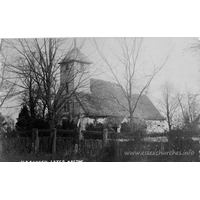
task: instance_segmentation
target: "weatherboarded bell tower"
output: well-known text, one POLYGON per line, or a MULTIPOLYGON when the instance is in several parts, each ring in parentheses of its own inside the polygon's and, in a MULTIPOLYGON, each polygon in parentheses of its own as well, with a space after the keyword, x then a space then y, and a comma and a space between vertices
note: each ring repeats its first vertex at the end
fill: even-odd
POLYGON ((90 70, 89 68, 92 63, 79 49, 76 45, 76 39, 74 39, 74 46, 72 50, 67 53, 63 60, 59 63, 61 68, 60 67, 61 72, 60 73, 60 83, 62 87, 63 83, 66 87, 66 93, 79 92, 90 93, 90 70))
POLYGON ((93 64, 92 63, 80 50, 76 45, 76 39, 74 39, 74 45, 73 49, 71 49, 60 63, 60 86, 62 90, 65 94, 70 96, 70 98, 65 101, 63 105, 62 119, 65 120, 70 118, 68 117, 75 119, 81 112, 82 114, 82 109, 77 100, 78 95, 79 96, 83 96, 86 94, 90 93, 90 64, 93 64))

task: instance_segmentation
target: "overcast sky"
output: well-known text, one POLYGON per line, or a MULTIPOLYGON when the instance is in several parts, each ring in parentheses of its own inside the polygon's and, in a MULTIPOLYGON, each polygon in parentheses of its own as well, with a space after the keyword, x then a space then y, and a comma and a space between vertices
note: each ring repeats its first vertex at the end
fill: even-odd
MULTIPOLYGON (((193 44, 198 42, 196 38, 145 38, 144 43, 145 50, 144 61, 146 58, 147 62, 145 63, 146 69, 152 65, 152 64, 148 58, 151 56, 156 64, 157 63, 162 62, 166 55, 171 52, 169 59, 163 69, 161 70, 152 83, 149 94, 149 96, 153 101, 159 98, 160 92, 160 86, 165 80, 169 80, 179 90, 183 90, 187 86, 191 90, 195 92, 199 92, 200 90, 199 57, 199 55, 192 52, 189 47, 193 44)), ((105 55, 111 63, 115 64, 116 58, 112 55, 112 51, 120 53, 120 48, 118 44, 118 38, 96 38, 97 43, 102 49, 105 55)), ((90 55, 90 58, 94 63, 100 60, 100 58, 93 44, 93 39, 89 38, 82 50, 86 55, 90 55)), ((99 74, 97 78, 107 79, 106 74, 99 74)), ((106 65, 102 63, 95 64, 102 67, 106 65)), ((77 42, 81 43, 80 37, 77 42)))
MULTIPOLYGON (((197 42, 197 38, 145 38, 143 46, 145 47, 145 50, 143 59, 146 60, 145 66, 147 70, 152 64, 149 59, 151 57, 156 64, 162 62, 168 53, 171 52, 169 59, 163 69, 159 73, 154 80, 151 85, 148 95, 154 104, 156 104, 160 96, 160 87, 167 78, 178 90, 183 90, 186 86, 194 92, 200 92, 199 57, 199 55, 192 52, 189 48, 190 45, 197 42)), ((93 63, 92 68, 94 69, 99 68, 98 74, 96 78, 107 80, 109 80, 107 76, 110 73, 103 73, 107 69, 105 64, 100 60, 102 60, 98 53, 94 44, 94 38, 87 38, 81 50, 84 54, 88 56, 93 63)), ((112 51, 120 54, 120 49, 118 41, 118 38, 95 38, 97 43, 104 53, 104 54, 113 65, 116 65, 116 59, 113 55, 112 51)), ((11 109, 8 113, 13 115, 15 119, 18 115, 17 110, 11 109)), ((77 38, 77 46, 79 47, 82 43, 84 39, 82 38, 77 38)), ((73 42, 74 38, 70 38, 72 44, 73 42)), ((120 65, 118 69, 120 70, 120 65)))

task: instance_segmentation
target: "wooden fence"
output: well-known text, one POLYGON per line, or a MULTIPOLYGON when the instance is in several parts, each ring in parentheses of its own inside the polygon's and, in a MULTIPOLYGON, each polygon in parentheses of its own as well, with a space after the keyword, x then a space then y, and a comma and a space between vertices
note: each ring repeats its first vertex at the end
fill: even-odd
MULTIPOLYGON (((128 135, 124 136, 124 135, 112 132, 108 132, 106 129, 102 132, 92 131, 84 131, 81 133, 84 138, 80 140, 78 131, 62 130, 58 129, 48 130, 39 130, 35 129, 30 132, 19 132, 18 137, 12 138, 2 138, 2 145, 3 153, 35 153, 33 154, 42 153, 49 153, 54 154, 59 153, 64 154, 72 152, 76 152, 85 157, 90 157, 97 156, 104 151, 108 151, 113 158, 118 158, 129 157, 131 156, 125 156, 124 153, 129 151, 133 152, 134 151, 160 151, 170 151, 174 149, 173 145, 168 142, 147 142, 137 143, 132 140, 134 136, 128 135), (120 140, 124 138, 126 140, 120 140)), ((197 142, 193 145, 195 145, 195 155, 197 155, 199 150, 199 143, 197 142)), ((178 146, 187 146, 189 151, 189 144, 178 144, 178 146)), ((168 135, 158 134, 154 136, 155 137, 166 136, 168 135)), ((148 134, 147 137, 153 137, 153 135, 148 134)))
POLYGON ((42 153, 51 153, 51 154, 71 152, 77 151, 81 154, 86 155, 95 155, 99 154, 102 149, 107 145, 108 139, 107 140, 108 135, 108 131, 99 132, 89 131, 83 131, 82 134, 84 139, 80 140, 79 138, 79 134, 77 130, 74 131, 68 130, 55 129, 51 130, 41 130, 33 129, 32 132, 28 131, 29 132, 21 132, 16 135, 16 137, 6 138, 2 138, 2 145, 3 153, 35 153, 33 154, 42 153))

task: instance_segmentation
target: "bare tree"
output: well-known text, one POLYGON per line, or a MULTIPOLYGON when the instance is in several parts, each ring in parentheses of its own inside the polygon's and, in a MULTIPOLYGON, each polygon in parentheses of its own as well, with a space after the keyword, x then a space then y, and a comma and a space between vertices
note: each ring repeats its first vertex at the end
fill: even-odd
POLYGON ((176 114, 176 112, 178 108, 178 102, 176 98, 176 95, 175 90, 172 84, 168 81, 166 81, 161 87, 162 95, 161 100, 159 102, 160 107, 160 111, 165 115, 167 123, 168 123, 169 131, 171 131, 174 124, 174 118, 176 114))
POLYGON ((38 98, 43 107, 43 114, 46 113, 49 123, 50 128, 54 128, 59 118, 59 116, 63 108, 64 103, 71 98, 78 88, 83 86, 85 80, 84 71, 81 72, 79 71, 71 73, 73 69, 69 69, 68 72, 71 76, 68 78, 66 83, 60 85, 60 67, 59 63, 66 55, 66 47, 67 39, 63 38, 46 38, 44 39, 21 39, 5 40, 6 45, 5 45, 7 49, 11 49, 13 51, 11 55, 13 57, 8 62, 8 58, 6 63, 10 71, 8 72, 15 74, 19 80, 17 85, 21 88, 21 92, 28 92, 30 102, 29 103, 30 107, 33 104, 32 111, 34 114, 34 103, 38 103, 38 98), (69 83, 75 81, 73 80, 78 77, 78 83, 72 91, 68 91, 68 87, 69 83))
POLYGON ((166 57, 162 63, 155 64, 151 56, 150 55, 152 66, 151 70, 146 71, 142 69, 144 65, 143 59, 142 55, 144 52, 145 47, 143 46, 144 38, 120 38, 119 43, 121 52, 119 56, 116 51, 112 51, 113 55, 114 55, 120 66, 120 74, 115 67, 107 58, 99 47, 96 41, 94 41, 98 52, 106 65, 108 69, 111 73, 112 79, 118 84, 121 89, 123 93, 123 97, 126 101, 126 105, 122 103, 121 99, 113 95, 112 97, 123 109, 129 113, 131 129, 131 132, 133 132, 134 120, 134 113, 140 99, 142 95, 146 93, 151 83, 160 70, 164 67, 169 58, 170 54, 166 55, 166 57), (133 95, 137 93, 137 98, 133 100, 133 95))
POLYGON ((198 100, 199 94, 194 94, 189 90, 186 87, 186 92, 185 94, 177 93, 177 98, 178 102, 182 115, 182 119, 185 129, 189 130, 194 129, 196 128, 196 124, 197 125, 200 118, 200 104, 198 103, 199 99, 198 100))
POLYGON ((9 98, 13 97, 14 87, 15 87, 15 83, 9 83, 6 71, 6 67, 2 62, 2 51, 3 41, 1 38, 0 45, 0 108, 2 107, 6 100, 11 99, 9 98))

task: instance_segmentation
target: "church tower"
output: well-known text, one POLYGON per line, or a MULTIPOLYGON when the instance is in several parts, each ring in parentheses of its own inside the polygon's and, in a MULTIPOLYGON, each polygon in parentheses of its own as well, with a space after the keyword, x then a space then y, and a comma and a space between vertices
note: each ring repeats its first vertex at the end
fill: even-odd
POLYGON ((91 93, 90 92, 90 70, 89 68, 92 63, 79 49, 76 45, 76 39, 74 39, 74 46, 72 50, 67 53, 67 54, 64 58, 59 64, 60 64, 60 83, 62 87, 63 84, 66 85, 66 93, 77 92, 91 93))

